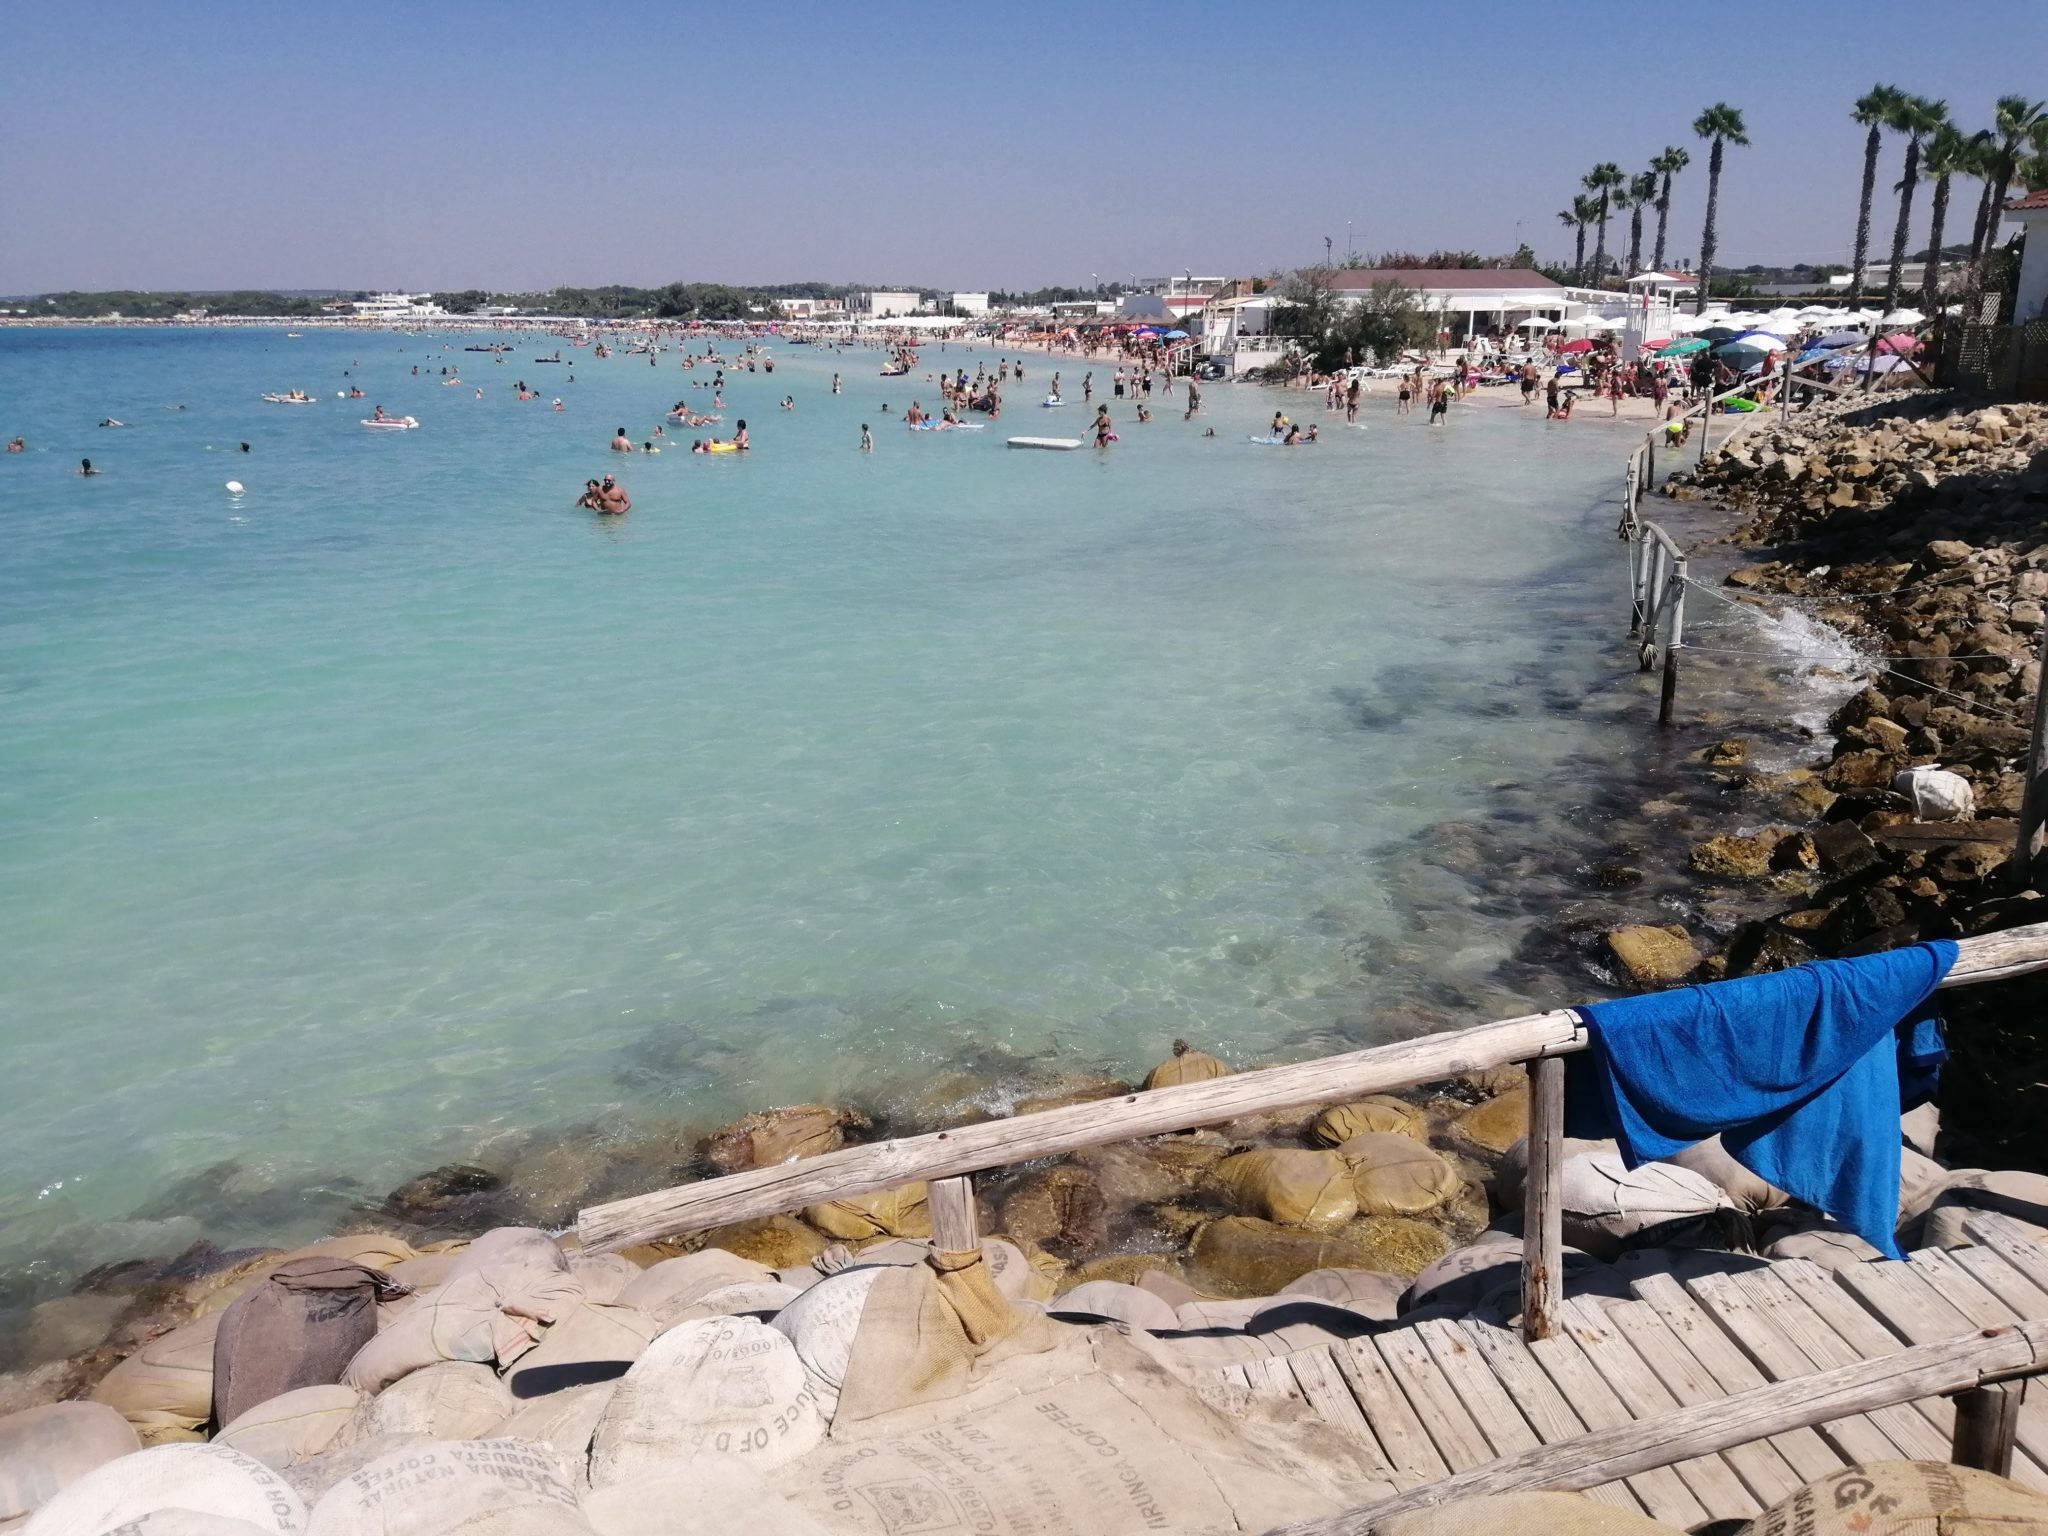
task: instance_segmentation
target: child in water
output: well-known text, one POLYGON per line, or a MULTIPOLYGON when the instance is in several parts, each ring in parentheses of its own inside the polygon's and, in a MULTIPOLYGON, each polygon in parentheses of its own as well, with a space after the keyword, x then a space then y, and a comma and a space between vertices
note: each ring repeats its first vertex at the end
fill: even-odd
POLYGON ((873 440, 869 425, 862 423, 860 449, 864 452, 873 452, 873 440))

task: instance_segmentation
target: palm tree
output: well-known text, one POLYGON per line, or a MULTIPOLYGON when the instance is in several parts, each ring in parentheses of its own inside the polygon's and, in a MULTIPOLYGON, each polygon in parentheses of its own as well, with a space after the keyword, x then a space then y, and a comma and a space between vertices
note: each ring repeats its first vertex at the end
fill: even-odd
POLYGON ((1572 208, 1557 215, 1561 223, 1576 230, 1576 245, 1573 272, 1575 285, 1583 283, 1585 272, 1585 256, 1586 230, 1597 214, 1598 206, 1594 199, 1578 194, 1573 200, 1572 208))
POLYGON ((1663 270, 1666 241, 1666 230, 1674 176, 1688 167, 1690 160, 1689 153, 1681 147, 1668 147, 1651 162, 1651 169, 1662 179, 1656 202, 1658 214, 1655 247, 1651 265, 1657 271, 1663 270))
POLYGON ((1640 264, 1643 227, 1643 209, 1655 201, 1658 188, 1658 177, 1654 171, 1633 174, 1628 180, 1626 187, 1616 193, 1616 202, 1630 210, 1630 237, 1627 266, 1629 276, 1633 276, 1641 270, 1640 264))
POLYGON ((1860 201, 1851 271, 1850 292, 1852 309, 1860 309, 1866 271, 1871 217, 1878 163, 1882 146, 1882 134, 1905 99, 1905 93, 1895 86, 1878 84, 1857 101, 1851 114, 1852 120, 1867 127, 1860 201))
POLYGON ((1925 168, 1933 184, 1928 255, 1923 278, 1921 308, 1929 316, 1939 313, 1939 273, 1951 178, 1957 174, 1972 174, 1972 168, 1980 163, 1979 146, 1991 139, 1989 133, 1967 136, 1952 124, 1944 122, 1930 135, 1925 152, 1925 168))
POLYGON ((1889 128, 1906 136, 1907 146, 1904 172, 1899 187, 1899 213, 1894 233, 1884 309, 1888 312, 1898 309, 1902 288, 1902 273, 1910 232, 1912 202, 1917 184, 1923 141, 1947 121, 1945 103, 1908 95, 1895 111, 1888 123, 1889 128))
POLYGON ((1970 252, 1973 266, 1980 261, 1995 238, 2002 216, 2003 206, 2014 179, 2029 152, 2029 144, 2048 132, 2048 102, 2029 102, 2024 96, 1999 97, 1994 110, 1995 145, 1991 152, 1989 174, 1980 204, 1970 252))
POLYGON ((1732 143, 1739 147, 1748 146, 1747 130, 1740 111, 1724 103, 1717 103, 1704 111, 1692 124, 1694 134, 1711 142, 1709 162, 1709 186, 1703 230, 1696 297, 1695 314, 1703 313, 1707 304, 1716 239, 1718 191, 1726 144, 1732 143))
POLYGON ((1614 191, 1626 185, 1626 178, 1618 165, 1611 162, 1598 163, 1583 179, 1582 186, 1597 198, 1597 241, 1593 267, 1593 283, 1597 286, 1602 279, 1605 263, 1607 225, 1614 191))

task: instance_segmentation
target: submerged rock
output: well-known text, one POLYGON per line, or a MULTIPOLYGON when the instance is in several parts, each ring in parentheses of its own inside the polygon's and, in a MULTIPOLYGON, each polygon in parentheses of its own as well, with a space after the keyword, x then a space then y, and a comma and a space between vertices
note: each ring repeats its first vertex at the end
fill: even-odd
POLYGON ((704 1234, 704 1246, 719 1248, 769 1269, 783 1269, 809 1263, 830 1246, 830 1239, 790 1215, 777 1215, 732 1224, 713 1229, 704 1234))
POLYGON ((1691 974, 1700 964, 1702 956, 1682 927, 1654 927, 1643 925, 1630 925, 1609 931, 1605 937, 1608 950, 1630 980, 1641 986, 1652 987, 1669 985, 1691 974))
POLYGON ((833 1151, 845 1144, 846 1129, 866 1130, 870 1123, 857 1113, 819 1105, 799 1105, 758 1112, 715 1131, 698 1143, 698 1154, 721 1173, 747 1171, 833 1151))

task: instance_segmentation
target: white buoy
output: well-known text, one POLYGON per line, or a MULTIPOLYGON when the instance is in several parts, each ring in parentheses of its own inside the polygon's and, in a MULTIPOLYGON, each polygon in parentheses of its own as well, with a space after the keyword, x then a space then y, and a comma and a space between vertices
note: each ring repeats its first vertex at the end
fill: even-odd
POLYGON ((234 480, 230 480, 225 483, 225 489, 230 493, 236 495, 244 494, 244 487, 241 482, 234 480))

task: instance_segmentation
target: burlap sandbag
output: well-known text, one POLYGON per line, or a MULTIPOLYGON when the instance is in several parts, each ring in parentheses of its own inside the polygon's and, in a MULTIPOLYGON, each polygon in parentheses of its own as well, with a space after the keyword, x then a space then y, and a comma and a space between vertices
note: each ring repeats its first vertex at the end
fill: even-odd
POLYGON ((223 1427, 212 1443, 232 1447, 280 1471, 324 1452, 366 1401, 361 1393, 338 1383, 300 1388, 260 1403, 223 1427))
POLYGON ((373 1462, 338 1482, 318 1501, 305 1528, 305 1536, 439 1536, 468 1528, 494 1513, 523 1508, 550 1509, 574 1515, 577 1505, 576 1476, 569 1464, 550 1448, 513 1440, 437 1441, 404 1448, 373 1462))
POLYGON ((345 1258, 310 1256, 282 1262, 257 1286, 224 1312, 216 1337, 212 1394, 214 1422, 224 1425, 269 1399, 302 1387, 336 1384, 355 1355, 377 1335, 376 1303, 392 1286, 382 1273, 345 1258))
POLYGON ((1179 1327, 1175 1309, 1158 1297, 1133 1285, 1110 1281, 1088 1281, 1057 1296, 1047 1307, 1049 1315, 1071 1321, 1107 1321, 1147 1330, 1171 1330, 1179 1327))
POLYGON ((1812 1482, 1755 1517, 1744 1536, 2035 1536, 2048 1528, 2048 1499, 2008 1480, 1983 1472, 1939 1462, 1895 1461, 1856 1465, 1812 1482))
POLYGON ((1407 1216, 1431 1212, 1457 1196, 1465 1184, 1457 1170, 1443 1157, 1410 1136, 1385 1132, 1365 1132, 1348 1139, 1334 1152, 1351 1168, 1358 1209, 1366 1215, 1407 1216))
POLYGON ((746 1536, 830 1536, 829 1528, 790 1504, 752 1464, 740 1458, 708 1454, 683 1463, 660 1468, 583 1495, 582 1516, 597 1536, 694 1536, 698 1533, 746 1532, 746 1536))
POLYGON ((1184 1040, 1175 1040, 1171 1057, 1153 1068, 1142 1085, 1146 1090, 1214 1079, 1232 1074, 1232 1069, 1218 1058, 1193 1048, 1184 1040))
POLYGON ((1357 1101, 1331 1106, 1320 1113, 1310 1127, 1309 1137, 1323 1147, 1336 1148, 1358 1135, 1372 1133, 1401 1135, 1419 1141, 1426 1140, 1429 1133, 1428 1118, 1421 1109, 1392 1095, 1373 1095, 1357 1101))
POLYGON ((643 1273, 640 1266, 619 1254, 579 1255, 570 1258, 570 1268, 580 1287, 585 1301, 598 1304, 608 1304, 618 1301, 626 1288, 643 1273))
POLYGON ((135 1430, 116 1410, 102 1403, 60 1401, 0 1416, 0 1523, 30 1513, 67 1486, 100 1466, 141 1448, 135 1430))
POLYGON ((600 1419, 591 1445, 590 1472, 592 1486, 604 1487, 707 1451, 774 1465, 809 1451, 823 1436, 825 1427, 816 1392, 790 1340, 757 1320, 740 1316, 684 1321, 659 1336, 627 1371, 600 1419))
POLYGON ((1677 1536, 1681 1528, 1667 1526, 1635 1511, 1622 1509, 1575 1493, 1527 1492, 1455 1500, 1372 1523, 1367 1529, 1371 1536, 1677 1536))
MULTIPOLYGON (((262 1284, 269 1274, 282 1265, 303 1259, 324 1258, 349 1260, 389 1275, 391 1266, 413 1260, 417 1251, 404 1240, 390 1234, 362 1233, 327 1239, 267 1257, 238 1278, 199 1299, 194 1315, 224 1310, 262 1284)), ((407 1285, 413 1282, 393 1277, 393 1285, 407 1285)))
POLYGON ((377 1392, 408 1373, 442 1361, 491 1362, 508 1367, 536 1343, 546 1328, 582 1300, 581 1288, 560 1250, 542 1234, 513 1231, 515 1240, 485 1247, 499 1232, 488 1234, 462 1253, 449 1279, 396 1318, 352 1358, 342 1376, 345 1383, 367 1392, 377 1392))
POLYGON ((1358 1214, 1358 1199, 1349 1164, 1337 1152, 1300 1149, 1264 1148, 1229 1156, 1214 1166, 1209 1176, 1241 1213, 1288 1225, 1330 1229, 1342 1224, 1358 1214))
POLYGON ((1738 1209, 1753 1215, 1786 1206, 1792 1199, 1786 1192, 1770 1184, 1738 1161, 1725 1148, 1720 1137, 1715 1136, 1661 1160, 1702 1175, 1728 1195, 1738 1209))
POLYGON ((213 1369, 217 1331, 224 1314, 214 1312, 159 1337, 116 1365, 94 1389, 92 1399, 114 1408, 133 1425, 146 1446, 162 1436, 189 1435, 207 1422, 212 1408, 213 1369))
POLYGON ((1305 1296, 1329 1302, 1373 1320, 1392 1321, 1398 1316, 1400 1300, 1410 1287, 1411 1281, 1405 1276, 1365 1270, 1336 1268, 1312 1271, 1282 1287, 1279 1296, 1305 1296))
POLYGON ((605 1382, 561 1391, 522 1402, 512 1414, 477 1438, 525 1440, 552 1447, 579 1469, 586 1464, 597 1424, 616 1392, 617 1382, 605 1382))
POLYGON ((262 1529, 245 1521, 183 1509, 168 1509, 155 1511, 123 1524, 117 1529, 102 1536, 263 1536, 262 1529))
POLYGON ((1565 1243, 1606 1260, 1630 1246, 1654 1243, 1697 1232, 1716 1211, 1731 1205, 1726 1195, 1704 1176, 1668 1163, 1651 1162, 1629 1170, 1617 1149, 1566 1157, 1560 1176, 1565 1243))
POLYGON ((628 1305, 596 1305, 586 1302, 575 1307, 554 1324, 536 1347, 521 1357, 504 1376, 513 1398, 522 1400, 621 1377, 661 1329, 652 1317, 628 1305))
POLYGON ((308 1529, 305 1504, 276 1471, 253 1458, 224 1446, 180 1444, 144 1450, 100 1466, 52 1497, 28 1520, 23 1536, 101 1536, 154 1511, 176 1509, 249 1523, 267 1536, 301 1536, 308 1529))
POLYGON ((681 1311, 666 1327, 678 1322, 718 1316, 751 1316, 767 1322, 803 1293, 795 1287, 771 1280, 738 1283, 709 1292, 681 1311))
POLYGON ((804 1208, 803 1218, 826 1235, 850 1242, 882 1237, 929 1237, 931 1233, 926 1184, 921 1181, 890 1190, 846 1197, 804 1208))
POLYGON ((703 1295, 737 1283, 767 1279, 771 1273, 766 1266, 716 1247, 659 1262, 641 1272, 621 1291, 616 1299, 653 1317, 659 1326, 666 1328, 703 1295))
POLYGON ((1227 1419, 1113 1328, 1066 1328, 1061 1347, 991 1365, 978 1387, 959 1398, 921 1403, 856 1425, 793 1464, 766 1472, 771 1485, 838 1536, 898 1536, 921 1531, 1006 1536, 1066 1532, 1096 1536, 1154 1536, 1163 1532, 1258 1532, 1393 1493, 1392 1485, 1367 1479, 1356 1448, 1335 1430, 1254 1403, 1227 1419))
POLYGON ((1006 1358, 1049 1350, 1058 1341, 1058 1327, 1040 1314, 1020 1310, 1001 1294, 981 1253, 934 1253, 925 1265, 880 1270, 869 1289, 849 1356, 833 1423, 866 1419, 912 1403, 957 1396, 1006 1358))
POLYGON ((443 1362, 409 1374, 384 1391, 365 1400, 333 1441, 335 1449, 384 1436, 402 1434, 452 1441, 478 1438, 513 1411, 514 1401, 509 1390, 488 1366, 463 1362, 443 1362))

